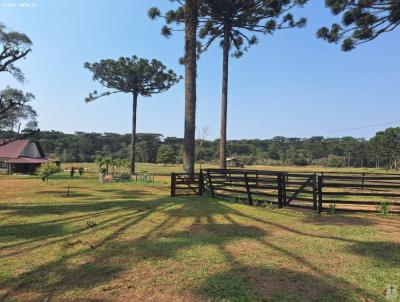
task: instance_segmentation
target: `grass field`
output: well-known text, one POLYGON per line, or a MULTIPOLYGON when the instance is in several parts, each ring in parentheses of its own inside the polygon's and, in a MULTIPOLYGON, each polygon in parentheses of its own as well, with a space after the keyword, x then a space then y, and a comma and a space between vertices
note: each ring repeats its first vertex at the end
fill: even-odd
POLYGON ((383 217, 363 214, 329 215, 319 216, 310 211, 253 207, 215 199, 195 197, 183 198, 170 198, 168 185, 161 182, 150 184, 119 183, 101 184, 94 178, 87 177, 70 180, 62 175, 50 179, 48 186, 35 177, 0 177, 0 301, 289 301, 385 301, 385 286, 392 284, 400 287, 400 216, 383 217), (67 198, 67 186, 72 190, 67 198))
MULTIPOLYGON (((397 173, 393 170, 388 170, 369 168, 334 168, 310 165, 312 166, 286 166, 282 165, 260 166, 255 165, 253 166, 245 166, 245 169, 253 169, 275 171, 300 172, 343 172, 366 173, 397 173)), ((178 173, 183 171, 182 164, 169 164, 165 165, 161 164, 143 163, 136 163, 136 170, 139 172, 147 172, 155 174, 169 174, 172 172, 178 173)), ((61 168, 67 168, 72 166, 85 168, 92 173, 98 173, 98 165, 94 163, 64 163, 61 168)), ((204 164, 202 165, 196 164, 195 171, 200 171, 200 167, 204 169, 209 168, 218 168, 219 166, 215 164, 204 164)), ((128 168, 116 168, 116 171, 121 172, 128 172, 128 168)), ((111 166, 109 170, 111 173, 111 166)))

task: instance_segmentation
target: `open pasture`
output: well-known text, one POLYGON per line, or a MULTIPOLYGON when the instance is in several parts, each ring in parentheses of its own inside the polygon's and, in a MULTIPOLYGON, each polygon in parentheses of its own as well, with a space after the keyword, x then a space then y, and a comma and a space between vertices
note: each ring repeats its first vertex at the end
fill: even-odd
POLYGON ((70 180, 62 175, 49 181, 48 186, 35 177, 0 177, 0 300, 7 301, 214 301, 385 301, 385 287, 391 284, 399 286, 400 276, 399 255, 400 245, 400 220, 399 216, 380 217, 376 215, 357 214, 317 215, 313 212, 289 209, 268 209, 203 197, 185 197, 170 198, 168 185, 158 182, 151 184, 118 183, 100 184, 96 179, 87 177, 70 180), (70 185, 70 196, 65 195, 70 185))

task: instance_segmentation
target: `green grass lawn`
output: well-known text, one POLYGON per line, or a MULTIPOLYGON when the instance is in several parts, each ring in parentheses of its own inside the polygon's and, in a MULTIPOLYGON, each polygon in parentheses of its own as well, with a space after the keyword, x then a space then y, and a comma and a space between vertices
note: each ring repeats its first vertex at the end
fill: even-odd
MULTIPOLYGON (((245 166, 245 169, 253 169, 275 171, 300 172, 342 172, 365 173, 397 173, 393 170, 388 170, 369 168, 334 168, 311 165, 309 166, 286 166, 282 165, 270 166, 255 166, 245 166)), ((144 171, 155 174, 169 174, 172 172, 178 173, 183 172, 182 164, 166 164, 168 165, 149 163, 136 163, 136 169, 139 173, 144 171)), ((93 163, 64 163, 61 167, 66 168, 73 166, 86 168, 88 172, 97 173, 99 169, 97 164, 93 163)), ((195 168, 198 172, 202 167, 203 169, 210 168, 218 168, 218 164, 204 164, 202 165, 196 164, 195 168)), ((128 168, 116 168, 116 172, 128 172, 128 168)), ((111 173, 111 166, 109 170, 111 173)))
POLYGON ((264 209, 205 197, 169 198, 169 186, 165 183, 145 184, 123 183, 100 184, 94 178, 70 179, 61 176, 50 180, 48 186, 35 177, 0 177, 0 301, 291 301, 385 301, 385 286, 392 284, 400 287, 400 216, 382 217, 364 214, 328 215, 317 216, 314 212, 289 209, 264 209), (70 197, 65 196, 70 185, 70 197))

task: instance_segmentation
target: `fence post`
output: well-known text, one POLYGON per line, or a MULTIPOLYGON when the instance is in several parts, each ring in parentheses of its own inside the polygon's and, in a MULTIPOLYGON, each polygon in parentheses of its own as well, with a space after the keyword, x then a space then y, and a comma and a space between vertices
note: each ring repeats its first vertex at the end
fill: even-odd
POLYGON ((175 173, 171 173, 171 197, 175 197, 176 195, 176 177, 175 173))
POLYGON ((253 202, 251 192, 249 185, 248 178, 248 173, 246 172, 244 172, 244 176, 245 180, 246 189, 248 197, 248 201, 249 205, 253 205, 253 202))
POLYGON ((199 181, 198 179, 199 185, 198 183, 199 187, 199 196, 203 196, 204 186, 204 179, 202 170, 200 170, 199 177, 199 181))
POLYGON ((365 174, 366 173, 362 173, 362 184, 361 189, 363 192, 364 188, 365 174))
POLYGON ((318 208, 318 192, 317 181, 317 177, 316 173, 312 176, 313 178, 313 208, 316 212, 318 208))
POLYGON ((323 176, 321 175, 322 176, 318 176, 318 213, 320 214, 322 212, 323 202, 323 176))
POLYGON ((280 174, 277 175, 278 191, 278 208, 282 208, 283 207, 283 203, 282 180, 282 175, 280 174))
POLYGON ((207 174, 209 182, 210 190, 212 198, 216 197, 215 196, 214 193, 214 190, 211 177, 210 172, 208 169, 207 174))
POLYGON ((281 176, 282 182, 282 191, 283 205, 286 205, 287 200, 287 196, 286 187, 289 180, 289 177, 287 173, 285 173, 285 174, 281 176))

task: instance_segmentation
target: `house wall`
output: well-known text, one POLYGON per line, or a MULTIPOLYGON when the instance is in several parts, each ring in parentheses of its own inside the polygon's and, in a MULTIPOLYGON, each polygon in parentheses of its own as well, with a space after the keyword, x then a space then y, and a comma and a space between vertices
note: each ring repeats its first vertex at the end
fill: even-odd
POLYGON ((22 152, 20 156, 24 157, 37 158, 42 158, 41 154, 40 153, 36 144, 37 143, 31 142, 26 146, 26 147, 23 152, 22 152))
POLYGON ((4 162, 5 161, 1 161, 0 159, 0 175, 5 175, 9 173, 9 164, 4 162))

